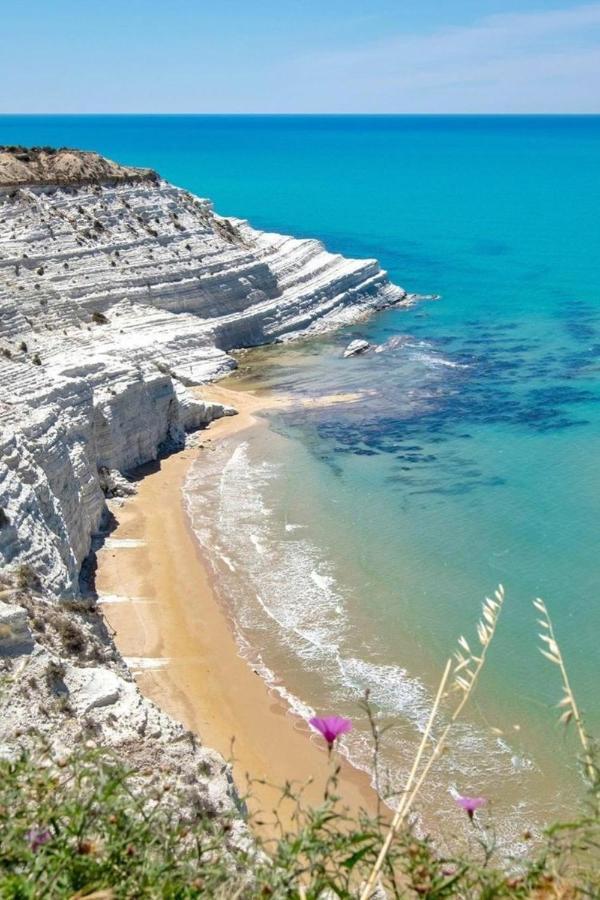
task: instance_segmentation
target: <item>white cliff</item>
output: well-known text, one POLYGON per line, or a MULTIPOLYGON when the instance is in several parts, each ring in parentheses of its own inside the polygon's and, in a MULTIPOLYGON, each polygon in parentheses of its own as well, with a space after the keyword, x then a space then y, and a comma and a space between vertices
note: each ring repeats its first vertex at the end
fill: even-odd
POLYGON ((217 378, 236 366, 228 351, 334 327, 406 298, 405 292, 391 284, 375 260, 349 260, 326 251, 318 241, 258 232, 242 221, 217 217, 209 203, 161 180, 152 171, 123 168, 94 154, 0 148, 0 564, 28 563, 53 595, 66 598, 77 594, 79 572, 104 517, 107 471, 125 472, 156 457, 163 445, 182 442, 185 432, 231 410, 197 401, 186 388, 217 378))

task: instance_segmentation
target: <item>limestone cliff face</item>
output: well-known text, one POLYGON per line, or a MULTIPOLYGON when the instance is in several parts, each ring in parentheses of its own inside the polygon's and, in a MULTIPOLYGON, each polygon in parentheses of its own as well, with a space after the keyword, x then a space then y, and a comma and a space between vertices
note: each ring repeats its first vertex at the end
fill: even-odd
POLYGON ((0 757, 18 757, 23 749, 39 749, 42 739, 54 760, 67 759, 71 751, 88 746, 110 748, 136 773, 132 786, 150 805, 154 797, 168 791, 167 801, 185 824, 191 824, 206 816, 227 821, 222 850, 223 854, 231 843, 251 846, 243 818, 244 808, 235 790, 230 768, 217 753, 201 745, 200 740, 142 696, 113 643, 99 611, 75 605, 65 606, 48 597, 21 572, 17 576, 0 573, 0 757))
POLYGON ((227 350, 293 337, 348 322, 376 308, 405 300, 405 292, 391 284, 375 260, 350 260, 327 252, 319 242, 258 232, 242 221, 217 217, 208 203, 159 179, 153 172, 121 167, 94 154, 0 147, 0 563, 29 562, 55 596, 75 595, 79 571, 106 511, 102 473, 112 469, 123 472, 156 457, 163 444, 182 441, 183 433, 229 411, 219 405, 198 402, 186 388, 220 377, 235 365, 227 350))

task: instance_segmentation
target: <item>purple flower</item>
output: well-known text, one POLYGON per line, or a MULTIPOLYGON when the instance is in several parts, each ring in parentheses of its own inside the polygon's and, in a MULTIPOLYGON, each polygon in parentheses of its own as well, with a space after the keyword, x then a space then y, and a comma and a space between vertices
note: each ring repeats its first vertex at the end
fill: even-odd
POLYGON ((336 739, 341 735, 352 729, 352 722, 348 719, 338 716, 327 716, 325 717, 314 717, 309 720, 309 724, 315 729, 321 733, 328 745, 330 752, 336 739))
POLYGON ((456 803, 463 809, 466 811, 470 819, 473 820, 474 812, 486 804, 487 800, 482 797, 473 797, 461 796, 459 795, 456 799, 456 803))
POLYGON ((50 831, 45 828, 39 828, 35 827, 27 831, 26 838, 32 851, 35 852, 51 840, 52 836, 50 831))

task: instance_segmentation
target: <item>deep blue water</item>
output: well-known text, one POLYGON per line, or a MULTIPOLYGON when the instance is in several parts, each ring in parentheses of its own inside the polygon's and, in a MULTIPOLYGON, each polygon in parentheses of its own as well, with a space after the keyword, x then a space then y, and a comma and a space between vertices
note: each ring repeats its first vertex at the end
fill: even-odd
MULTIPOLYGON (((479 599, 502 580, 508 589, 504 620, 472 717, 478 727, 500 727, 515 758, 531 761, 535 775, 497 793, 536 792, 540 808, 551 811, 561 766, 571 767, 563 786, 571 784, 575 746, 555 725, 560 688, 555 673, 537 652, 532 598, 541 594, 548 601, 590 728, 600 731, 597 691, 600 676, 598 580, 600 489, 600 117, 53 117, 0 117, 0 141, 6 143, 72 145, 97 150, 124 163, 156 167, 165 178, 213 200, 219 212, 248 218, 258 227, 321 238, 329 248, 353 256, 377 256, 395 281, 413 292, 442 294, 442 300, 384 313, 335 337, 253 354, 244 362, 266 385, 303 395, 367 389, 369 401, 352 406, 298 409, 274 417, 270 439, 257 438, 249 446, 248 464, 272 463, 274 475, 263 484, 263 499, 279 523, 297 522, 321 561, 313 562, 343 606, 344 634, 332 605, 330 640, 352 666, 345 669, 346 685, 370 686, 382 709, 415 724, 408 707, 422 695, 396 690, 392 674, 399 665, 428 692, 458 633, 472 633, 479 599), (357 334, 384 348, 382 352, 342 361, 340 350, 357 334)), ((272 633, 251 634, 269 666, 307 703, 344 702, 349 712, 357 696, 332 682, 324 691, 323 660, 289 643, 287 606, 272 633), (311 683, 311 664, 320 677, 311 683)), ((474 760, 455 781, 459 789, 492 792, 496 765, 474 760)), ((302 580, 289 603, 302 607, 302 580)), ((244 547, 227 546, 229 554, 243 554, 244 547)), ((295 555, 280 562, 298 567, 295 555)))

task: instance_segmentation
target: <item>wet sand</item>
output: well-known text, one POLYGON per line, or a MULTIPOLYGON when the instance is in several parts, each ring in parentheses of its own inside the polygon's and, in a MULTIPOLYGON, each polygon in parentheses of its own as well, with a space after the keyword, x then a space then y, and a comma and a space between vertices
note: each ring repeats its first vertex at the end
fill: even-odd
MULTIPOLYGON (((183 506, 182 488, 191 463, 216 441, 254 425, 260 410, 285 401, 211 385, 196 391, 200 396, 237 407, 238 415, 218 420, 198 434, 200 446, 190 447, 139 471, 138 494, 112 510, 118 523, 99 552, 96 585, 99 596, 111 598, 101 606, 121 652, 129 661, 142 693, 197 734, 204 744, 233 759, 234 777, 241 793, 245 793, 248 775, 253 781, 249 803, 251 809, 269 815, 281 795, 277 787, 289 781, 306 786, 303 797, 311 804, 320 804, 331 767, 320 737, 288 709, 284 702, 239 655, 230 620, 216 595, 183 506)), ((337 792, 352 813, 361 807, 376 812, 376 797, 366 776, 335 755, 342 768, 337 792)), ((352 402, 356 397, 325 398, 327 402, 352 402)), ((288 824, 292 809, 289 803, 281 813, 288 824)))

